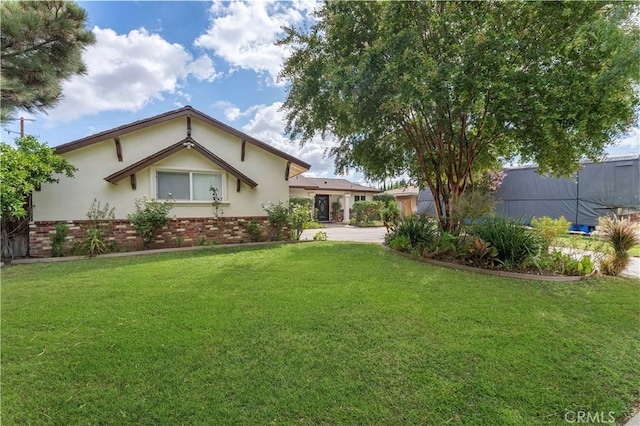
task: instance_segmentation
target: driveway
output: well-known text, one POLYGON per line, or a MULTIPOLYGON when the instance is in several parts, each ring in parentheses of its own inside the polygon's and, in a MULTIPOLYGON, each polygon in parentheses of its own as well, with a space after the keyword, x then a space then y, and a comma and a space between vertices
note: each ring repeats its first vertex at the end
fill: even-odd
POLYGON ((372 227, 368 228, 339 224, 325 224, 325 228, 319 229, 309 229, 302 232, 301 240, 313 240, 314 235, 318 232, 321 231, 325 232, 329 241, 352 241, 361 242, 382 243, 386 232, 386 227, 372 227))

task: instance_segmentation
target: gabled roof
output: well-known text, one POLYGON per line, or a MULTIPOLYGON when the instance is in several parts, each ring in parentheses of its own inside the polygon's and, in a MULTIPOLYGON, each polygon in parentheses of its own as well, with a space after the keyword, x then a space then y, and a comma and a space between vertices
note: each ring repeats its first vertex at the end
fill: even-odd
POLYGON ((193 117, 222 130, 280 157, 306 170, 310 169, 311 165, 271 146, 251 136, 229 126, 197 110, 190 106, 186 106, 179 109, 174 110, 108 130, 74 141, 54 147, 56 154, 61 154, 109 139, 113 138, 151 126, 181 117, 193 117))
POLYGON ((413 195, 417 196, 419 194, 420 190, 417 186, 410 185, 410 186, 393 189, 385 191, 385 193, 393 195, 397 197, 400 196, 408 196, 413 195))
POLYGON ((313 178, 299 175, 289 179, 289 184, 290 188, 300 188, 312 190, 331 190, 346 191, 359 192, 380 193, 381 191, 377 189, 368 187, 351 182, 345 179, 333 178, 313 178))
POLYGON ((114 184, 121 180, 134 174, 138 171, 148 167, 159 161, 184 149, 193 149, 214 163, 252 188, 256 187, 257 183, 211 152, 191 138, 188 137, 149 156, 103 179, 114 184))

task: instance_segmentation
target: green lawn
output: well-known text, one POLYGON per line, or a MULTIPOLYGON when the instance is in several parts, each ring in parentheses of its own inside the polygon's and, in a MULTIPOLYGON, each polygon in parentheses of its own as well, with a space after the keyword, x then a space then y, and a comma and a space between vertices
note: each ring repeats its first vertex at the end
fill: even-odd
POLYGON ((565 424, 567 411, 612 412, 620 422, 640 395, 640 283, 631 279, 594 279, 578 283, 548 283, 504 279, 449 270, 406 259, 375 245, 333 242, 275 246, 264 248, 222 249, 127 258, 97 259, 53 264, 16 265, 2 268, 2 424, 270 424, 385 425, 428 424, 511 425, 565 424))
MULTIPOLYGON (((607 244, 602 241, 594 238, 576 235, 565 235, 567 236, 562 236, 556 239, 555 244, 556 246, 565 247, 570 247, 578 249, 582 249, 600 251, 607 250, 607 244)), ((635 245, 629 252, 630 256, 640 257, 640 245, 635 245)))

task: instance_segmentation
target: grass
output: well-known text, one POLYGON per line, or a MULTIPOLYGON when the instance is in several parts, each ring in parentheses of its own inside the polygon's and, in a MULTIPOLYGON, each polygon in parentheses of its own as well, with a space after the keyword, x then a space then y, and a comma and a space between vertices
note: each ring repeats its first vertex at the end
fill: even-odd
MULTIPOLYGON (((562 236, 556 239, 554 245, 564 247, 571 247, 579 249, 601 251, 604 249, 606 250, 608 246, 602 241, 594 238, 576 235, 565 235, 567 236, 562 236)), ((635 245, 629 252, 630 256, 640 257, 640 245, 635 245)))
POLYGON ((517 281, 454 271, 404 259, 376 245, 322 242, 261 248, 228 249, 58 263, 8 266, 2 269, 2 424, 423 424, 564 425, 567 411, 612 412, 620 422, 640 396, 640 328, 639 285, 637 280, 614 278, 572 283, 517 281))

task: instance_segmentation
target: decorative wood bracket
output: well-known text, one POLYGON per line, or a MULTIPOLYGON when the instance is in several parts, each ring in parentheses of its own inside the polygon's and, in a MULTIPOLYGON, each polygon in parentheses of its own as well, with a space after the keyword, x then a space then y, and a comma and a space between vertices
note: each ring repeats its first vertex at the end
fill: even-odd
POLYGON ((289 176, 291 164, 291 161, 287 161, 285 172, 285 181, 287 181, 289 180, 289 176))
POLYGON ((136 190, 137 188, 137 181, 136 176, 135 174, 131 174, 130 177, 130 181, 132 190, 136 190))
POLYGON ((242 140, 241 153, 241 161, 243 161, 243 163, 245 159, 246 141, 247 140, 242 140))
POLYGON ((114 139, 116 151, 118 161, 121 162, 123 161, 123 158, 121 144, 119 137, 114 137, 114 139))
POLYGON ((187 116, 187 138, 190 138, 191 136, 191 117, 189 116, 187 116))
POLYGON ((236 187, 237 192, 240 192, 241 188, 241 180, 239 179, 237 179, 237 189, 236 187))

